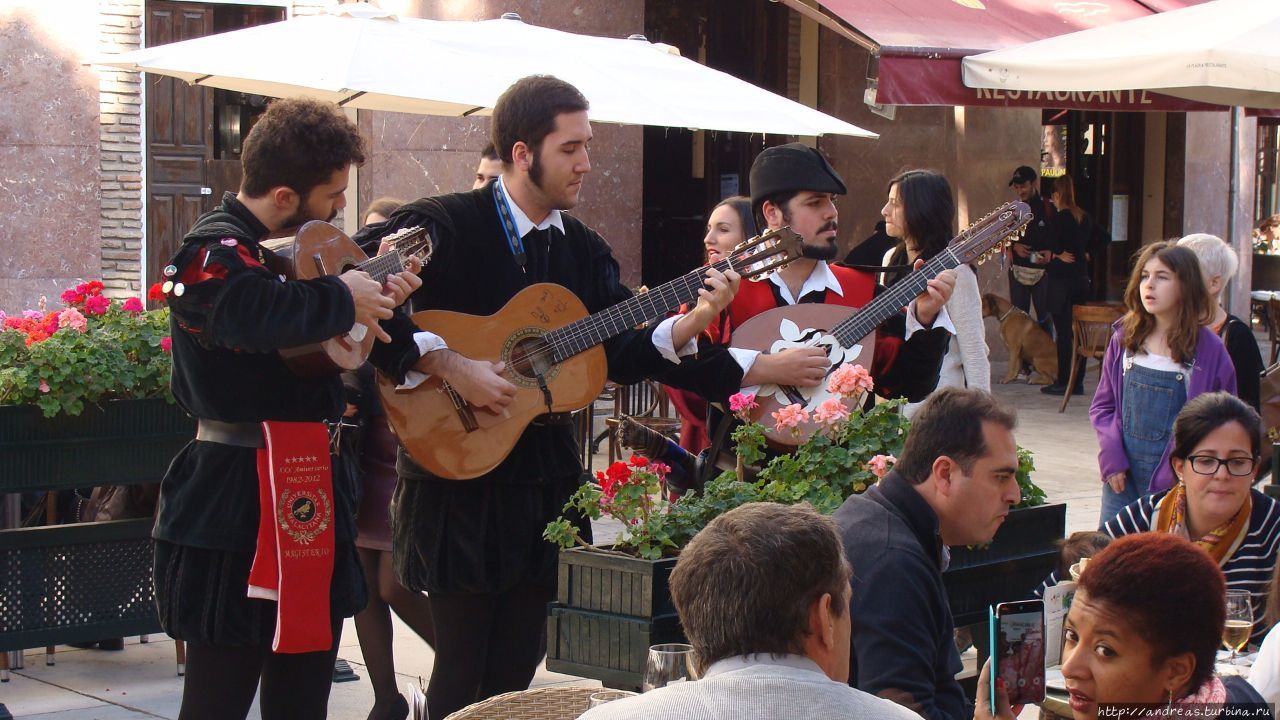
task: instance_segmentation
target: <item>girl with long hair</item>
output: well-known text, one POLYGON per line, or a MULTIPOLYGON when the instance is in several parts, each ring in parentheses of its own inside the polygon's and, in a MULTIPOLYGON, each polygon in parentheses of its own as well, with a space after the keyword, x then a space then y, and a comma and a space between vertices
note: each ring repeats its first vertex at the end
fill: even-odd
POLYGON ((1195 253, 1166 241, 1146 246, 1138 256, 1123 297, 1128 311, 1118 322, 1102 363, 1102 375, 1089 414, 1098 437, 1100 474, 1103 481, 1101 519, 1104 523, 1130 503, 1147 494, 1169 489, 1174 483, 1170 462, 1173 422, 1186 401, 1202 393, 1222 390, 1236 394, 1235 370, 1221 340, 1203 325, 1212 312, 1209 296, 1195 253))
MULTIPOLYGON (((927 261, 945 250, 952 236, 956 214, 951 187, 944 175, 931 170, 916 169, 905 172, 889 181, 887 201, 881 212, 886 222, 886 234, 900 239, 900 243, 885 255, 885 266, 912 266, 917 259, 927 261)), ((990 392, 990 368, 978 282, 972 269, 962 264, 956 268, 956 288, 945 306, 956 331, 952 337, 940 371, 937 388, 952 386, 975 388, 990 392)), ((885 272, 883 284, 889 287, 910 271, 905 270, 885 272)), ((904 405, 903 414, 910 418, 920 403, 904 405)))

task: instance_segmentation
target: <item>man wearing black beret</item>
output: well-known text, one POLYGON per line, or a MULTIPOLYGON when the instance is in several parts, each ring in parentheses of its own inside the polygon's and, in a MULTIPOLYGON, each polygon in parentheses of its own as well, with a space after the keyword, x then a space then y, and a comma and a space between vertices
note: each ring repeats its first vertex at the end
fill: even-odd
MULTIPOLYGON (((799 303, 822 303, 860 308, 882 290, 868 272, 827 264, 837 256, 838 213, 833 199, 848 192, 842 179, 820 152, 799 142, 765 149, 753 163, 750 173, 752 206, 763 227, 774 229, 789 226, 805 240, 804 256, 760 281, 743 283, 727 312, 728 327, 715 329, 723 339, 748 320, 764 311, 799 303)), ((905 312, 896 314, 878 329, 872 372, 878 393, 887 397, 903 397, 919 402, 935 388, 940 368, 953 328, 944 307, 954 288, 954 271, 946 270, 933 279, 905 312)), ((830 367, 824 349, 801 347, 763 355, 736 349, 731 352, 744 370, 743 386, 770 384, 815 387, 823 382, 830 367)))

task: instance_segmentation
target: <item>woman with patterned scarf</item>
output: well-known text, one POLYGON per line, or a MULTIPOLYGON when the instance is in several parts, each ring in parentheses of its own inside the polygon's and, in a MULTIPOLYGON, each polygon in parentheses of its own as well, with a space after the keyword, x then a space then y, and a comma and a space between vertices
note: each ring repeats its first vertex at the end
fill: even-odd
MULTIPOLYGON (((1182 536, 1207 551, 1225 574, 1227 588, 1248 590, 1252 596, 1254 624, 1250 643, 1259 644, 1270 625, 1265 618, 1265 608, 1280 541, 1280 503, 1253 489, 1260 457, 1261 423, 1258 414, 1239 398, 1223 392, 1203 394, 1186 403, 1174 422, 1174 443, 1170 463, 1178 483, 1170 490, 1138 499, 1103 524, 1103 530, 1115 537, 1152 531, 1182 536)), ((1055 572, 1035 594, 1060 581, 1055 572)))

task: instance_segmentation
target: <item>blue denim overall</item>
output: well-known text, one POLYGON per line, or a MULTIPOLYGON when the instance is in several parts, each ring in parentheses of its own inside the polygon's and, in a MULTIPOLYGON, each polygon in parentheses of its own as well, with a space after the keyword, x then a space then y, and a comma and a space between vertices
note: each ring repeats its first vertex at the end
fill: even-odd
POLYGON ((1123 361, 1128 366, 1123 375, 1122 392, 1122 437, 1130 465, 1123 492, 1117 494, 1104 482, 1101 509, 1101 522, 1105 523, 1127 505, 1147 494, 1153 476, 1169 442, 1174 420, 1186 401, 1189 366, 1178 372, 1151 369, 1132 362, 1127 356, 1123 361))

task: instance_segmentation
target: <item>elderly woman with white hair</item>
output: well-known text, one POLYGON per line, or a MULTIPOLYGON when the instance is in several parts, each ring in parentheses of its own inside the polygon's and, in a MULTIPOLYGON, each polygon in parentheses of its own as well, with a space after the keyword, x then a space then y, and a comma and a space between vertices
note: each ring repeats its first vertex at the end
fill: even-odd
POLYGON ((1213 318, 1205 325, 1221 338, 1236 370, 1238 396, 1260 413, 1260 377, 1264 367, 1258 344, 1248 323, 1227 312, 1220 301, 1221 292, 1237 271, 1238 259, 1233 248, 1219 237, 1201 232, 1182 237, 1177 243, 1192 250, 1198 257, 1215 311, 1213 318))

